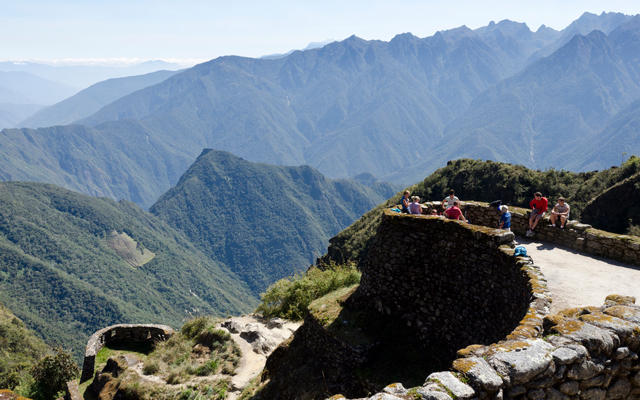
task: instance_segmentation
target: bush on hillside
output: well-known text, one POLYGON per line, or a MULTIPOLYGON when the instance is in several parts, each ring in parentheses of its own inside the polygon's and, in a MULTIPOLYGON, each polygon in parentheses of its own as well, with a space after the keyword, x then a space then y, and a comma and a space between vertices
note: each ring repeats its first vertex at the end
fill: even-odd
POLYGON ((65 390, 67 382, 77 377, 80 371, 79 367, 73 360, 71 354, 60 348, 53 348, 55 354, 45 356, 32 368, 30 372, 35 381, 33 392, 30 396, 35 400, 49 400, 55 398, 58 393, 65 390))
POLYGON ((266 292, 261 295, 261 303, 256 310, 266 317, 280 317, 292 320, 302 320, 308 313, 308 306, 312 301, 340 288, 350 286, 360 282, 361 274, 357 269, 355 263, 339 264, 331 263, 323 270, 312 268, 305 274, 299 274, 279 280, 268 288, 266 292))

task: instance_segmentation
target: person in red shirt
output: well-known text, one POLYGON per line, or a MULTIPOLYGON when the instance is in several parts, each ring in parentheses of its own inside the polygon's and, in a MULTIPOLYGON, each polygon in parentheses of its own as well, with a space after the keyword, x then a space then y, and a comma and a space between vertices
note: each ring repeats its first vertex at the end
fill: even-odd
POLYGON ((461 220, 465 222, 467 222, 467 221, 459 207, 460 203, 457 199, 454 203, 454 205, 445 211, 445 215, 449 218, 452 219, 461 220))
POLYGON ((529 229, 526 234, 527 238, 533 236, 535 227, 536 227, 539 221, 543 218, 547 211, 548 206, 548 202, 547 198, 543 197, 539 191, 534 194, 534 199, 530 202, 530 206, 532 210, 529 221, 529 229))

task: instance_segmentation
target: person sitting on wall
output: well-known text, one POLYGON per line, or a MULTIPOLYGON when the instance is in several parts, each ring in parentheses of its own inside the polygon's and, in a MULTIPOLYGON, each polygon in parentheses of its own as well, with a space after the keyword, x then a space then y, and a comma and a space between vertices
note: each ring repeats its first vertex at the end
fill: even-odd
POLYGON ((411 214, 415 214, 420 215, 422 212, 422 207, 419 202, 420 198, 417 196, 413 196, 412 198, 412 202, 408 207, 411 214))
POLYGON ((431 212, 431 216, 439 216, 438 211, 436 209, 432 209, 431 212))
POLYGON ((526 237, 530 237, 534 235, 534 230, 538 223, 543 218, 547 211, 548 207, 548 200, 539 192, 534 193, 534 199, 530 202, 530 206, 532 209, 529 220, 529 229, 526 233, 526 237))
POLYGON ((443 199, 441 203, 442 207, 445 211, 454 206, 454 202, 460 200, 455 196, 455 192, 452 188, 449 193, 449 196, 444 199, 443 199))
POLYGON ((459 207, 461 205, 460 204, 459 200, 456 200, 453 205, 452 207, 448 208, 445 212, 445 214, 449 219, 460 220, 467 222, 467 221, 459 207))
POLYGON ((410 191, 409 190, 405 190, 401 202, 402 200, 402 207, 401 212, 404 214, 408 214, 409 212, 409 208, 408 208, 410 203, 409 200, 410 191))
POLYGON ((556 227, 556 222, 559 218, 560 222, 560 228, 564 229, 567 219, 568 221, 570 211, 570 207, 565 201, 564 197, 559 197, 558 202, 555 206, 550 214, 550 220, 553 227, 556 227))
POLYGON ((510 231, 511 218, 511 214, 508 209, 508 206, 505 205, 499 206, 502 213, 499 224, 499 229, 504 229, 502 230, 510 231))

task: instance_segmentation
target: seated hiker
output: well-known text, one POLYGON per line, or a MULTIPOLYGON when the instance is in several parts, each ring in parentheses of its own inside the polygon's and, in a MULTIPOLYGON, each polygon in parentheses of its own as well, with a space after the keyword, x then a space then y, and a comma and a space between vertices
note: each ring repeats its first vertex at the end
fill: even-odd
POLYGON ((446 210, 454 206, 454 202, 460 200, 455 196, 455 192, 452 188, 449 193, 449 196, 442 200, 441 204, 443 209, 446 210))
POLYGON ((449 208, 445 211, 445 214, 448 218, 457 220, 461 220, 465 222, 467 222, 467 221, 459 207, 461 205, 460 204, 459 200, 456 200, 453 206, 449 208))
POLYGON ((419 202, 420 198, 417 196, 413 196, 412 198, 412 202, 408 207, 411 214, 416 214, 420 215, 422 212, 422 207, 419 202))
POLYGON ((558 198, 558 203, 554 207, 550 215, 550 220, 553 227, 557 226, 555 221, 560 220, 560 228, 564 228, 567 220, 568 220, 570 212, 570 206, 566 203, 564 197, 558 198))
POLYGON ((508 206, 505 205, 499 206, 502 213, 499 224, 499 229, 504 229, 502 230, 510 231, 511 215, 511 214, 508 209, 508 206))
POLYGON ((534 193, 534 199, 530 202, 530 206, 532 210, 529 220, 529 229, 526 233, 526 237, 530 237, 534 235, 534 230, 538 223, 543 218, 547 211, 548 205, 548 200, 539 192, 534 193))
POLYGON ((410 191, 409 190, 405 190, 403 196, 401 200, 402 202, 402 213, 409 213, 409 209, 408 208, 410 203, 409 200, 410 191))

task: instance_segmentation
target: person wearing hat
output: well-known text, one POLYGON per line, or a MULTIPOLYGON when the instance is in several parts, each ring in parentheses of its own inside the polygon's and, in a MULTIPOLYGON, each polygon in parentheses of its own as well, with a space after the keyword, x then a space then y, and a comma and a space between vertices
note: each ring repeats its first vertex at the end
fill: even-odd
POLYGON ((502 213, 499 224, 499 229, 504 229, 502 230, 510 231, 511 218, 511 214, 508 209, 508 206, 505 205, 499 206, 502 213))

